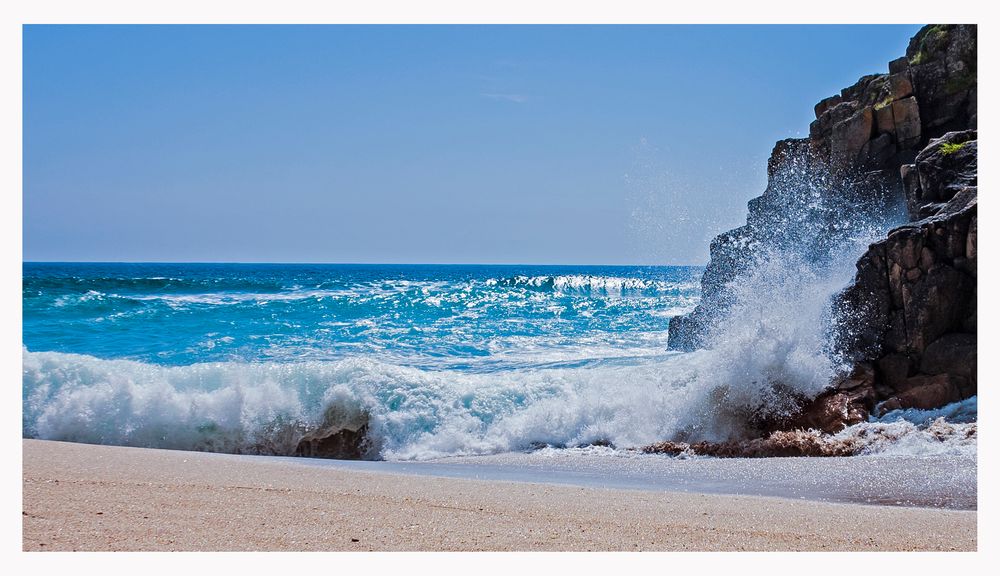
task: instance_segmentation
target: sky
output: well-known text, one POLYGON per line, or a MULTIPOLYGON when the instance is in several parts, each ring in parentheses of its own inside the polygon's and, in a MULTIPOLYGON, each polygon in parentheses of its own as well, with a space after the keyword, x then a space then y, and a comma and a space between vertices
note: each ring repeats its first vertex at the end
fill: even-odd
POLYGON ((764 192, 767 158, 776 140, 807 136, 814 104, 869 73, 887 72, 887 62, 902 55, 917 26, 33 26, 23 30, 23 258, 27 261, 145 261, 592 264, 705 264, 711 237, 745 222, 747 200, 764 192))

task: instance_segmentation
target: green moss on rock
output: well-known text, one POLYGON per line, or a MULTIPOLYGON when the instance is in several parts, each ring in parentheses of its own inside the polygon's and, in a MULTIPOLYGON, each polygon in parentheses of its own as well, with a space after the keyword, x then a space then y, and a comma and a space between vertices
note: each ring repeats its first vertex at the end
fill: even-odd
POLYGON ((942 143, 939 149, 942 155, 949 155, 957 152, 963 148, 968 142, 963 142, 961 143, 942 143))
POLYGON ((935 52, 946 43, 948 33, 949 25, 931 25, 924 29, 918 40, 918 49, 916 53, 909 61, 910 65, 919 65, 923 63, 935 52))

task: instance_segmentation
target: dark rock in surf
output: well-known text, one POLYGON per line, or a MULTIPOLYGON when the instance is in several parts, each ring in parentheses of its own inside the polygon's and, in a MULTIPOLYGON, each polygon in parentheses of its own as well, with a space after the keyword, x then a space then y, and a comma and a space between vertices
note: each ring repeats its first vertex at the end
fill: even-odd
POLYGON ((964 391, 968 390, 968 382, 963 378, 949 374, 939 374, 937 375, 920 375, 912 377, 906 380, 901 390, 893 397, 897 402, 898 407, 905 409, 912 408, 926 410, 938 407, 961 400, 965 397, 964 391))
POLYGON ((803 457, 827 457, 850 456, 858 453, 864 445, 851 439, 841 441, 832 439, 814 431, 802 430, 791 431, 776 431, 763 438, 722 442, 711 442, 705 441, 692 443, 676 442, 660 442, 643 447, 642 452, 650 454, 682 455, 687 454, 727 458, 803 457))
POLYGON ((833 384, 831 393, 824 394, 804 404, 796 416, 776 423, 773 427, 778 430, 809 429, 819 430, 826 433, 836 433, 846 427, 865 421, 874 405, 877 395, 875 391, 875 368, 867 363, 857 363, 852 372, 837 379, 833 384))
POLYGON ((364 459, 365 453, 363 448, 367 432, 367 424, 355 430, 343 429, 333 432, 318 434, 310 434, 302 438, 298 444, 295 452, 295 456, 306 457, 354 460, 364 459))
POLYGON ((355 460, 364 459, 372 452, 367 436, 369 419, 367 413, 335 407, 331 407, 326 411, 323 424, 320 428, 303 436, 296 447, 295 456, 306 457, 355 460))

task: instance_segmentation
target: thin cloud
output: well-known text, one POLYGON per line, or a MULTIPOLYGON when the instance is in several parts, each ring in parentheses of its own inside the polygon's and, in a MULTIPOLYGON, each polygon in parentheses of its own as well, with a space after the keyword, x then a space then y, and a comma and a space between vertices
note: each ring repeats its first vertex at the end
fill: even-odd
POLYGON ((514 93, 481 93, 480 96, 497 101, 505 101, 522 104, 528 101, 529 99, 527 95, 514 93))

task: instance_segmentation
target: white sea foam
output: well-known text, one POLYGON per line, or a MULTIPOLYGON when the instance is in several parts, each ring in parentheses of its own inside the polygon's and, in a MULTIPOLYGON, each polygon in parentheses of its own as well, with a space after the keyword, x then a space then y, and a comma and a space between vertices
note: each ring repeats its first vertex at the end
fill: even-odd
POLYGON ((903 456, 937 456, 941 455, 964 456, 975 456, 977 452, 977 422, 959 423, 949 422, 943 418, 939 418, 928 424, 919 425, 903 420, 893 422, 863 423, 850 427, 834 436, 833 441, 850 441, 859 445, 858 455, 903 456))
MULTIPOLYGON (((359 357, 336 361, 213 363, 168 367, 124 360, 103 360, 84 355, 23 351, 24 416, 23 428, 25 436, 82 442, 246 453, 291 454, 303 433, 321 427, 328 407, 370 414, 370 436, 380 457, 391 459, 425 459, 451 455, 496 453, 529 448, 536 445, 577 446, 608 442, 619 448, 638 447, 683 433, 692 438, 724 439, 745 423, 747 399, 755 397, 750 387, 733 391, 734 378, 771 373, 777 365, 785 375, 798 373, 805 383, 820 376, 800 365, 794 352, 778 363, 762 359, 748 365, 746 356, 725 358, 712 351, 647 358, 637 362, 473 372, 454 370, 422 370, 359 357)), ((873 437, 871 452, 917 451, 919 435, 939 434, 925 424, 884 419, 844 433, 873 437), (888 444, 902 440, 910 447, 891 448, 888 444)), ((965 439, 962 450, 975 450, 974 440, 965 439)))
POLYGON ((658 280, 650 280, 638 278, 591 275, 557 275, 555 276, 515 276, 510 278, 492 279, 486 281, 486 286, 505 286, 535 288, 548 288, 562 292, 579 292, 586 291, 591 292, 620 293, 626 291, 639 291, 656 290, 660 291, 675 290, 698 290, 698 283, 692 281, 680 282, 673 282, 658 280))
POLYGON ((859 454, 874 454, 892 456, 977 455, 977 415, 978 407, 977 396, 933 410, 906 409, 890 412, 880 418, 852 426, 833 436, 835 440, 857 439, 864 445, 859 454))
POLYGON ((92 290, 88 290, 87 292, 81 295, 75 296, 64 295, 57 298, 53 304, 56 307, 62 307, 80 303, 86 303, 96 301, 101 301, 108 297, 108 295, 98 291, 92 290))
POLYGON ((361 359, 326 362, 274 363, 219 363, 164 367, 122 360, 102 360, 86 356, 24 352, 24 432, 42 438, 101 443, 242 452, 289 453, 301 432, 320 426, 325 408, 335 405, 371 413, 371 436, 379 442, 384 458, 426 458, 454 454, 490 453, 525 448, 535 444, 578 445, 607 440, 619 446, 639 446, 668 436, 702 417, 685 407, 701 394, 697 376, 682 364, 660 361, 637 365, 518 370, 481 374, 452 371, 428 371, 361 359), (692 380, 687 384, 677 381, 678 370, 692 380))
POLYGON ((237 452, 291 453, 300 434, 321 424, 324 411, 331 405, 370 413, 370 431, 386 458, 424 458, 454 454, 490 453, 529 447, 535 442, 574 445, 609 439, 621 445, 639 445, 667 434, 672 421, 661 419, 665 391, 658 365, 514 371, 480 374, 451 371, 425 371, 358 358, 335 362, 199 364, 181 367, 164 367, 123 360, 102 360, 86 356, 24 352, 24 434, 42 438, 100 443, 237 452), (605 393, 609 386, 617 391, 612 395, 605 393), (662 397, 650 402, 649 394, 662 397))
MULTIPOLYGON (((548 289, 565 294, 589 293, 613 297, 625 295, 635 296, 639 293, 696 292, 698 287, 695 281, 676 282, 635 278, 588 275, 565 275, 561 276, 521 276, 481 281, 469 281, 457 284, 443 281, 414 281, 399 279, 346 286, 342 288, 305 288, 298 286, 276 292, 230 291, 143 293, 107 293, 91 290, 83 294, 59 296, 53 304, 57 307, 85 304, 95 301, 114 300, 131 300, 141 302, 161 302, 173 308, 181 309, 193 306, 226 306, 250 303, 261 305, 277 302, 332 299, 349 300, 357 304, 382 301, 406 295, 429 306, 440 307, 444 303, 452 304, 461 303, 469 307, 500 303, 511 304, 512 299, 523 298, 522 289, 548 289), (475 291, 480 287, 493 288, 487 291, 475 291), (508 293, 496 289, 514 289, 508 293)), ((697 301, 697 295, 691 295, 684 300, 678 310, 692 307, 697 301)))
POLYGON ((125 298, 141 301, 161 301, 173 307, 185 307, 192 304, 201 305, 229 305, 249 302, 253 302, 261 304, 273 302, 284 302, 314 299, 318 300, 326 298, 344 298, 354 294, 348 290, 301 290, 297 291, 266 293, 238 292, 196 293, 188 294, 112 295, 112 297, 125 298))

